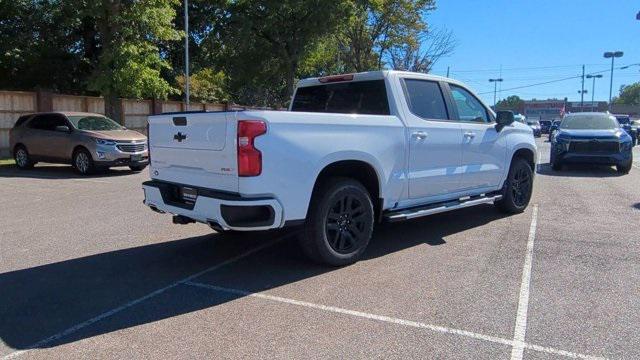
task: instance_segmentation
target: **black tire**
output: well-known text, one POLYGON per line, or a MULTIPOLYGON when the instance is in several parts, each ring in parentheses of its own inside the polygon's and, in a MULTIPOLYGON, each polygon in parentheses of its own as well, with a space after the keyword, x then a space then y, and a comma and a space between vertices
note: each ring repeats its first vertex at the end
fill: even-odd
POLYGON ((508 177, 503 188, 502 199, 494 203, 500 211, 512 214, 521 213, 525 210, 529 203, 531 198, 533 187, 533 170, 527 161, 520 157, 513 159, 510 167, 508 177))
POLYGON ((35 163, 30 156, 26 147, 22 145, 18 145, 14 150, 14 158, 17 168, 23 170, 31 169, 34 167, 35 163))
POLYGON ((72 160, 72 164, 76 172, 82 175, 89 175, 95 173, 96 169, 94 162, 91 155, 88 150, 84 149, 85 148, 80 148, 73 153, 72 160))
POLYGON ((354 263, 359 259, 364 252, 372 236, 374 223, 374 211, 372 202, 368 192, 360 182, 347 178, 337 177, 328 179, 314 192, 305 225, 299 241, 303 251, 311 260, 323 264, 334 266, 342 266, 354 263))
POLYGON ((554 171, 561 171, 563 167, 562 163, 558 160, 557 160, 554 149, 552 149, 551 152, 550 158, 550 162, 551 166, 554 171))
POLYGON ((631 161, 626 164, 617 164, 616 166, 617 172, 623 174, 627 174, 631 171, 632 165, 632 161, 631 161))
POLYGON ((138 165, 134 166, 129 166, 129 167, 132 171, 139 172, 144 170, 147 166, 148 165, 138 165))

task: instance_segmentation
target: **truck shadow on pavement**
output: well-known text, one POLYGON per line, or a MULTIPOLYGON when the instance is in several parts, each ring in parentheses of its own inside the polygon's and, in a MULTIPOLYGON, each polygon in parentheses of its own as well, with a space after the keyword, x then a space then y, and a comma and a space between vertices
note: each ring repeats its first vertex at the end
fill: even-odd
POLYGON ((45 165, 36 165, 33 169, 21 170, 13 165, 6 165, 0 166, 0 177, 15 178, 48 179, 58 179, 62 180, 67 179, 95 179, 129 175, 139 173, 133 171, 126 167, 111 168, 103 170, 99 170, 95 173, 90 175, 81 175, 76 173, 71 165, 61 165, 47 164, 45 165))
MULTIPOLYGON (((305 258, 295 240, 296 230, 263 233, 212 234, 103 253, 0 274, 0 340, 13 349, 26 349, 42 340, 64 331, 179 281, 191 275, 244 253, 269 241, 287 236, 284 240, 193 280, 207 281, 216 285, 256 292, 275 288, 317 276, 337 269, 314 264, 305 258)), ((113 314, 38 347, 48 348, 217 306, 244 296, 200 289, 187 285, 177 285, 113 314)), ((407 222, 378 226, 362 262, 418 246, 446 246, 445 237, 506 217, 492 206, 485 205, 407 222)))
POLYGON ((563 166, 562 170, 557 171, 553 170, 550 163, 543 163, 538 166, 537 174, 558 177, 591 177, 595 178, 610 177, 616 177, 623 176, 623 174, 617 172, 614 166, 581 164, 567 164, 563 166))

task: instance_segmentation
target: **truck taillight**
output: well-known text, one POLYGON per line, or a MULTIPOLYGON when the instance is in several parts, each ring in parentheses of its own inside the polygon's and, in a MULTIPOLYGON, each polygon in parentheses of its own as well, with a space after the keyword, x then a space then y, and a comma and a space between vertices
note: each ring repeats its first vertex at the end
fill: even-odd
POLYGON ((260 175, 262 170, 262 154, 254 145, 255 138, 267 132, 266 125, 263 121, 253 120, 238 120, 237 137, 237 149, 238 175, 244 177, 260 175))

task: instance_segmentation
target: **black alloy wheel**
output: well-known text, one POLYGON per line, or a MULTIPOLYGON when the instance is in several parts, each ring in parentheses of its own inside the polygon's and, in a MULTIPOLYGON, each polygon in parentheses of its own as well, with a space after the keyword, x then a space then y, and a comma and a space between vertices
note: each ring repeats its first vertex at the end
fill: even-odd
POLYGON ((353 179, 342 177, 324 179, 314 192, 305 224, 304 229, 299 238, 302 250, 309 258, 319 263, 334 266, 341 266, 354 263, 361 257, 368 245, 373 233, 375 214, 370 194, 361 183, 353 179))
POLYGON ((352 195, 346 194, 335 200, 334 204, 329 210, 326 220, 326 236, 332 249, 341 254, 349 254, 359 247, 362 242, 368 240, 364 237, 366 233, 365 228, 368 222, 366 218, 365 209, 362 203, 352 195))

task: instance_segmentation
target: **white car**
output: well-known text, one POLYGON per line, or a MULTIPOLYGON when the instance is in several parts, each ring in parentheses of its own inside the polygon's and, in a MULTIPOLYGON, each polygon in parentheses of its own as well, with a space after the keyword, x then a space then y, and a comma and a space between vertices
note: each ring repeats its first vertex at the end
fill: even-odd
POLYGON ((242 111, 163 114, 149 117, 150 165, 151 181, 144 182, 145 204, 155 211, 174 214, 174 223, 204 222, 217 231, 257 231, 297 225, 304 227, 300 241, 310 257, 325 264, 342 265, 355 262, 366 249, 376 222, 404 220, 480 204, 495 203, 500 209, 512 213, 522 212, 528 205, 532 190, 537 151, 531 128, 514 120, 513 113, 506 111, 496 114, 462 83, 448 78, 408 72, 377 71, 371 72, 306 79, 299 82, 289 111, 242 111))

